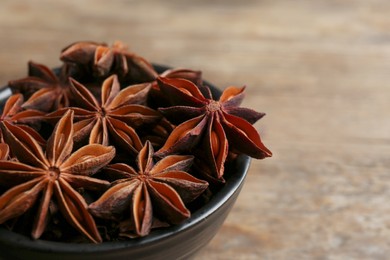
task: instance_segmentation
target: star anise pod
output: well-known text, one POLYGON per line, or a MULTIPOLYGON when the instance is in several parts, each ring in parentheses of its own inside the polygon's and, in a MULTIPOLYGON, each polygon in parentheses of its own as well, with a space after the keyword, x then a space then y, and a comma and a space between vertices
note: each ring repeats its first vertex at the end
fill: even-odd
MULTIPOLYGON (((13 124, 17 124, 36 139, 40 144, 44 144, 45 140, 31 127, 26 124, 37 125, 43 119, 44 113, 36 110, 28 109, 26 110, 22 109, 23 102, 23 98, 22 94, 14 94, 9 97, 4 105, 3 110, 0 116, 0 122, 7 122, 13 124)), ((0 128, 0 142, 4 141, 3 138, 3 133, 0 128)))
POLYGON ((134 53, 129 52, 127 46, 119 41, 117 41, 110 47, 103 43, 102 44, 93 42, 76 42, 63 49, 60 58, 63 61, 77 64, 91 68, 92 74, 96 77, 104 78, 112 74, 117 74, 121 79, 130 81, 136 83, 153 81, 157 76, 157 74, 150 63, 148 61, 134 53))
MULTIPOLYGON (((141 149, 142 145, 134 128, 138 128, 146 124, 150 124, 158 121, 161 117, 160 113, 143 105, 146 101, 146 97, 150 87, 149 83, 133 85, 120 90, 120 86, 116 75, 112 75, 103 82, 100 101, 85 87, 80 83, 72 79, 70 80, 71 84, 71 89, 75 101, 79 107, 72 107, 75 113, 75 131, 74 140, 78 143, 89 135, 89 143, 97 143, 105 145, 114 143, 135 154, 141 149)), ((56 119, 62 116, 66 111, 66 109, 62 109, 47 115, 47 119, 56 119)))
POLYGON ((155 164, 153 160, 153 147, 148 140, 145 145, 141 150, 137 158, 138 171, 125 164, 115 164, 107 167, 106 171, 123 178, 113 183, 112 187, 108 190, 95 202, 89 205, 90 210, 95 216, 110 219, 118 219, 130 210, 131 218, 134 224, 136 233, 140 236, 145 236, 150 232, 153 216, 173 224, 178 223, 190 216, 190 211, 186 208, 185 203, 193 200, 197 197, 208 187, 208 183, 198 179, 185 172, 190 166, 192 162, 192 156, 176 155, 166 156, 155 164))
POLYGON ((59 207, 60 211, 67 221, 90 240, 97 243, 102 241, 93 218, 87 210, 88 205, 83 197, 77 192, 79 188, 94 190, 101 190, 109 187, 109 182, 90 177, 95 173, 110 162, 115 154, 115 148, 95 144, 85 146, 72 154, 73 141, 72 137, 74 132, 73 125, 73 111, 69 110, 57 124, 53 133, 47 143, 45 152, 34 138, 18 126, 5 122, 1 124, 5 139, 9 145, 13 154, 17 157, 18 161, 0 161, 0 182, 8 185, 12 183, 16 185, 4 193, 0 198, 0 223, 16 218, 22 215, 39 201, 39 208, 33 226, 32 237, 38 239, 44 231, 49 218, 49 206, 53 200, 59 207))
MULTIPOLYGON (((201 71, 195 71, 195 70, 176 68, 178 69, 169 69, 160 74, 160 77, 169 78, 179 78, 186 79, 192 82, 199 87, 203 86, 202 74, 201 71)), ((157 80, 152 82, 152 87, 150 91, 150 98, 149 105, 155 108, 160 107, 164 107, 169 106, 169 101, 168 97, 163 94, 160 90, 159 83, 158 85, 157 80)))
POLYGON ((15 92, 19 92, 23 94, 27 100, 23 105, 24 108, 37 109, 46 112, 69 106, 70 102, 69 83, 68 76, 69 78, 68 66, 64 65, 60 69, 58 76, 49 68, 44 65, 36 63, 30 61, 28 64, 28 77, 17 80, 10 81, 9 84, 10 88, 15 92))
POLYGON ((172 107, 160 108, 160 110, 167 118, 176 122, 183 122, 175 128, 162 148, 156 152, 156 156, 162 157, 168 154, 185 151, 200 145, 204 159, 208 161, 215 178, 222 178, 224 171, 224 165, 228 154, 229 148, 252 157, 260 159, 273 155, 264 145, 261 140, 259 134, 251 124, 255 123, 259 119, 265 115, 263 113, 259 113, 251 109, 239 107, 244 95, 244 88, 230 87, 224 90, 218 101, 211 99, 211 92, 205 96, 193 82, 183 79, 174 79, 159 77, 158 82, 161 90, 170 100, 172 107))

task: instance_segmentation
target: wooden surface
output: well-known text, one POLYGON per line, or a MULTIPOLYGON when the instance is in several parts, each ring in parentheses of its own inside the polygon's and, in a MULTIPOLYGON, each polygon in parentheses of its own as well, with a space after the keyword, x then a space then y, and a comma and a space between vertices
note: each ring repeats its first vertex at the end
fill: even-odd
POLYGON ((311 0, 217 1, 106 1, 48 0, 38 1, 0 0, 0 81, 3 85, 10 79, 20 78, 26 74, 26 61, 31 60, 53 66, 59 65, 58 52, 69 43, 80 40, 91 40, 111 43, 115 40, 121 40, 130 45, 133 50, 157 63, 203 70, 205 78, 222 87, 247 84, 247 97, 243 105, 268 114, 256 125, 266 144, 274 153, 274 158, 253 162, 246 183, 235 206, 219 233, 196 259, 388 259, 390 252, 390 57, 390 2, 386 0, 337 0, 315 1, 311 0))

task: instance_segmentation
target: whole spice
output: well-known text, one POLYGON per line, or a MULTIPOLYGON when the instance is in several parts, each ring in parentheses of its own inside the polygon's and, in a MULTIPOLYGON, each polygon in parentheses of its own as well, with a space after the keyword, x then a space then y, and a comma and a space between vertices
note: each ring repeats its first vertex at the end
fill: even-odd
POLYGON ((260 159, 273 155, 263 144, 257 131, 251 124, 255 122, 265 115, 253 110, 239 107, 244 95, 244 88, 230 87, 225 89, 218 101, 213 100, 210 92, 205 96, 195 84, 190 81, 184 79, 180 79, 159 77, 158 82, 161 90, 170 100, 172 106, 159 109, 167 118, 176 122, 183 122, 176 127, 168 138, 165 144, 160 150, 156 152, 156 156, 162 157, 169 154, 188 151, 188 150, 200 145, 204 150, 205 158, 210 164, 213 177, 222 178, 224 171, 224 166, 228 153, 229 148, 233 148, 240 153, 246 154, 252 157, 260 159))
POLYGON ((273 155, 263 144, 259 134, 252 125, 265 115, 251 109, 239 107, 244 95, 244 88, 228 87, 218 100, 214 99, 200 71, 185 69, 156 70, 146 59, 129 51, 123 43, 115 42, 112 46, 93 42, 76 42, 63 49, 60 58, 63 62, 60 68, 52 70, 41 64, 30 62, 28 77, 8 82, 14 94, 5 101, 0 117, 0 223, 5 227, 24 234, 31 232, 31 237, 67 241, 79 241, 78 234, 95 243, 147 235, 155 229, 177 224, 190 217, 192 212, 202 207, 220 188, 233 171, 225 176, 225 166, 233 165, 237 154, 242 153, 260 159, 273 155), (68 230, 69 224, 75 228, 68 230), (27 228, 30 221, 34 224, 27 228))
MULTIPOLYGON (((171 78, 179 78, 188 80, 192 82, 198 86, 198 87, 202 87, 203 85, 202 75, 201 71, 197 71, 186 69, 168 69, 159 75, 160 77, 171 78)), ((149 94, 150 98, 149 105, 153 107, 162 107, 169 106, 169 102, 168 100, 169 98, 161 92, 157 80, 156 80, 152 82, 152 87, 149 94)))
POLYGON ((48 111, 70 106, 69 79, 68 81, 69 73, 69 66, 65 65, 61 67, 58 77, 51 69, 44 65, 36 63, 30 61, 28 64, 29 72, 29 76, 22 79, 10 81, 9 85, 12 91, 18 93, 23 93, 26 99, 28 99, 23 105, 24 108, 37 109, 47 112, 48 111))
POLYGON ((102 241, 94 220, 87 209, 88 205, 83 197, 77 192, 77 188, 92 189, 103 189, 108 186, 109 182, 91 177, 94 173, 111 161, 115 153, 115 148, 95 144, 86 146, 71 154, 73 143, 73 113, 70 109, 57 124, 53 134, 48 141, 45 153, 34 138, 21 128, 5 122, 1 125, 6 141, 10 146, 12 152, 19 161, 0 161, 0 179, 2 183, 7 182, 15 185, 0 197, 0 223, 19 217, 39 201, 39 207, 34 223, 32 233, 32 238, 39 238, 45 230, 49 215, 49 205, 55 200, 67 221, 93 242, 98 243, 102 241))
MULTIPOLYGON (((123 147, 131 153, 136 154, 142 146, 140 139, 134 129, 140 127, 145 124, 151 124, 159 120, 161 116, 158 112, 143 105, 146 101, 146 97, 151 85, 147 83, 130 86, 121 90, 117 77, 113 74, 102 83, 100 102, 87 88, 75 80, 71 79, 71 89, 74 96, 74 101, 79 107, 72 107, 75 113, 75 134, 74 138, 77 143, 88 137, 90 143, 99 143, 105 145, 112 144, 115 140, 119 146, 123 147)), ((56 120, 65 113, 70 108, 63 108, 47 115, 48 119, 56 120)))
MULTIPOLYGON (((42 119, 45 114, 41 111, 29 109, 25 111, 22 107, 23 101, 23 96, 20 94, 15 94, 8 98, 5 104, 2 112, 0 116, 0 122, 7 122, 13 124, 17 124, 36 139, 41 144, 45 143, 45 141, 36 131, 36 130, 28 125, 29 124, 37 126, 42 119)), ((3 132, 0 128, 0 142, 4 141, 3 138, 3 132)))
POLYGON ((94 76, 98 78, 110 76, 112 74, 116 74, 124 80, 129 80, 136 83, 141 82, 151 81, 156 78, 157 74, 150 63, 143 58, 133 53, 129 52, 127 46, 118 40, 111 48, 105 44, 101 44, 93 42, 76 42, 63 49, 60 59, 64 61, 82 66, 94 76))
POLYGON ((91 212, 96 216, 111 219, 119 219, 130 212, 132 221, 135 227, 136 234, 140 236, 145 236, 150 232, 153 220, 153 216, 173 224, 179 223, 190 216, 190 212, 186 207, 183 201, 190 202, 200 195, 207 188, 208 183, 198 179, 185 172, 192 163, 192 156, 175 155, 167 156, 155 164, 153 158, 153 148, 150 142, 147 140, 145 145, 141 150, 137 158, 137 165, 138 171, 125 164, 115 164, 107 167, 105 170, 123 178, 113 183, 112 187, 103 194, 100 199, 90 205, 91 212))

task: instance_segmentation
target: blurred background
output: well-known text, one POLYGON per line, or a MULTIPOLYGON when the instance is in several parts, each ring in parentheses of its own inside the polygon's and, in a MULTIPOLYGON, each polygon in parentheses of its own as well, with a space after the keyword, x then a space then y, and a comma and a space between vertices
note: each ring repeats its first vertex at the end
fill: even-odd
POLYGON ((31 60, 52 67, 58 66, 60 50, 74 41, 86 40, 110 43, 121 39, 131 50, 156 63, 201 70, 205 78, 221 88, 231 85, 247 85, 247 95, 243 105, 268 114, 255 125, 261 133, 264 142, 274 153, 274 157, 260 161, 253 161, 246 183, 235 206, 219 233, 196 259, 386 259, 390 254, 390 73, 390 2, 385 0, 328 0, 324 1, 302 0, 266 0, 138 1, 17 0, 0 0, 0 84, 4 85, 10 80, 27 76, 27 62, 31 60))

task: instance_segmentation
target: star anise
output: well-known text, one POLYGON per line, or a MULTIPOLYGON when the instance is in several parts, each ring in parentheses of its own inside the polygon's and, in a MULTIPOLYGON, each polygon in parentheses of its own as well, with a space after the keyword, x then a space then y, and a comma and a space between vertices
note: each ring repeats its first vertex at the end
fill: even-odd
POLYGON ((61 213, 71 225, 93 242, 98 243, 102 241, 94 220, 87 209, 88 205, 83 197, 77 192, 79 188, 95 190, 105 189, 109 186, 109 182, 90 177, 101 168, 107 165, 115 155, 115 148, 95 144, 85 146, 71 154, 73 145, 73 111, 69 110, 57 124, 53 133, 47 143, 45 153, 34 138, 18 126, 10 124, 6 121, 1 124, 5 139, 9 145, 13 154, 17 157, 18 161, 0 161, 0 182, 8 185, 12 183, 17 186, 12 187, 0 197, 0 223, 19 217, 36 204, 40 200, 37 214, 33 226, 32 237, 38 239, 43 233, 49 218, 49 204, 54 203, 58 204, 61 213))
MULTIPOLYGON (((192 82, 199 87, 202 87, 203 85, 202 75, 201 71, 195 71, 195 70, 176 68, 178 69, 169 69, 160 74, 160 77, 169 78, 179 78, 186 79, 192 82)), ((159 85, 156 80, 152 82, 152 87, 150 91, 150 98, 149 105, 153 107, 164 107, 169 106, 169 102, 168 97, 165 96, 160 90, 159 85)))
MULTIPOLYGON (((79 107, 72 107, 75 113, 75 131, 74 140, 78 143, 89 135, 89 143, 97 143, 107 145, 114 142, 130 152, 137 153, 141 149, 142 145, 137 134, 134 129, 157 121, 161 118, 160 113, 143 105, 146 101, 146 96, 150 88, 150 84, 148 83, 133 85, 120 90, 120 86, 116 75, 112 75, 103 82, 100 101, 85 87, 80 83, 72 79, 70 80, 71 84, 71 89, 75 101, 79 107)), ((66 109, 61 109, 46 116, 49 119, 55 119, 61 117, 66 111, 66 109)))
POLYGON ((115 164, 107 167, 106 171, 118 176, 122 176, 122 178, 112 184, 112 187, 108 190, 95 202, 89 205, 90 211, 96 216, 109 219, 119 219, 127 212, 131 212, 131 219, 135 227, 135 232, 140 236, 145 236, 150 232, 153 218, 155 216, 169 223, 178 223, 190 216, 190 211, 186 208, 185 203, 193 200, 197 197, 208 187, 208 183, 198 179, 185 172, 190 166, 192 162, 192 156, 176 155, 167 156, 155 164, 153 160, 153 147, 148 140, 145 145, 141 150, 137 158, 138 171, 125 164, 115 164))
POLYGON ((58 76, 49 68, 44 65, 36 63, 30 61, 28 64, 28 77, 17 80, 10 81, 9 85, 12 91, 22 93, 28 100, 23 105, 24 108, 37 109, 46 112, 69 106, 70 102, 69 83, 68 77, 69 75, 68 69, 70 68, 66 65, 61 67, 58 76))
POLYGON ((13 94, 4 104, 0 117, 0 224, 14 231, 24 234, 31 232, 32 238, 65 241, 89 240, 96 243, 106 240, 113 241, 124 237, 131 238, 148 235, 153 229, 180 223, 189 217, 192 211, 207 203, 235 171, 236 161, 241 153, 260 159, 273 155, 262 142, 259 134, 252 125, 265 115, 240 106, 244 96, 244 87, 228 87, 220 96, 203 81, 201 71, 186 69, 168 69, 161 73, 164 67, 152 64, 137 54, 133 53, 121 42, 115 42, 112 46, 102 43, 81 41, 72 44, 62 50, 60 58, 63 62, 61 67, 53 70, 41 64, 29 62, 27 77, 8 82, 13 94))
MULTIPOLYGON (((24 110, 22 108, 23 102, 23 98, 22 94, 14 94, 8 98, 4 105, 2 113, 0 116, 0 122, 8 122, 12 124, 20 124, 19 127, 23 128, 27 132, 35 138, 40 144, 44 144, 45 140, 31 127, 26 124, 37 125, 43 119, 44 113, 39 111, 30 109, 24 110)), ((0 128, 0 142, 4 141, 3 138, 3 133, 0 128)))
POLYGON ((210 163, 211 170, 216 178, 222 178, 224 171, 224 165, 228 154, 229 148, 252 157, 260 159, 273 155, 264 145, 261 140, 259 134, 251 124, 255 123, 259 119, 265 115, 263 113, 259 113, 251 109, 239 107, 244 95, 244 88, 230 87, 224 90, 218 101, 211 99, 211 92, 205 96, 193 82, 183 79, 174 79, 159 77, 158 82, 161 90, 170 100, 172 106, 159 109, 167 118, 176 122, 183 122, 175 128, 162 148, 156 152, 156 156, 162 157, 168 154, 185 151, 202 143, 202 152, 204 159, 210 163))
POLYGON ((153 81, 157 76, 157 74, 150 63, 148 61, 134 53, 129 52, 127 46, 119 41, 117 41, 110 47, 103 43, 87 42, 76 42, 63 49, 60 58, 62 61, 78 64, 83 66, 90 67, 94 76, 104 78, 112 74, 117 74, 122 79, 127 81, 128 80, 135 83, 153 81))

